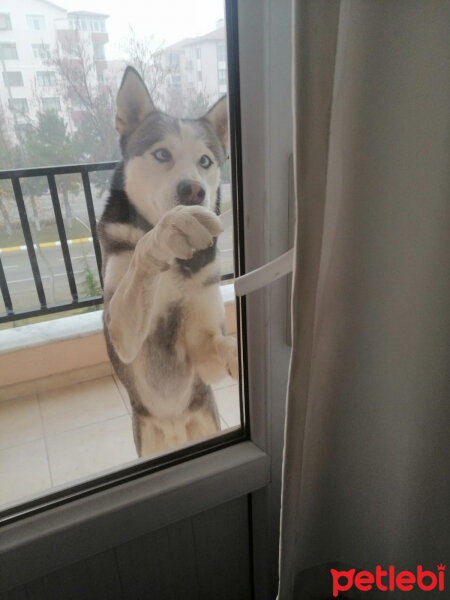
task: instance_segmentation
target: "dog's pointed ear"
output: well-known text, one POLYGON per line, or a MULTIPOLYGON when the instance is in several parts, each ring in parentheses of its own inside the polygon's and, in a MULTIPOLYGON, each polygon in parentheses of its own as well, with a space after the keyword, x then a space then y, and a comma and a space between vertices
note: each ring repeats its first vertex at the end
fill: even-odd
POLYGON ((144 82, 136 70, 132 67, 128 66, 125 71, 117 96, 115 126, 121 136, 129 134, 138 126, 145 116, 154 110, 154 106, 146 86, 144 82))
POLYGON ((218 100, 208 112, 204 116, 212 125, 218 137, 222 143, 227 155, 229 154, 229 139, 228 116, 228 107, 227 96, 223 96, 220 100, 218 100))

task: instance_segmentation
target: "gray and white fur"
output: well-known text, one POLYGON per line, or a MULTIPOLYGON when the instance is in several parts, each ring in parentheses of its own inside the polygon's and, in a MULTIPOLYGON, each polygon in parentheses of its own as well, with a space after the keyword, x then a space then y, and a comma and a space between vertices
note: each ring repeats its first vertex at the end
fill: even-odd
POLYGON ((217 236, 223 231, 218 215, 220 210, 219 178, 220 168, 228 153, 228 123, 226 98, 222 99, 201 119, 176 119, 155 108, 145 85, 136 71, 129 66, 125 72, 117 99, 116 129, 119 133, 123 159, 114 174, 108 201, 98 227, 103 259, 104 294, 104 330, 109 356, 117 374, 129 393, 133 416, 133 432, 138 455, 144 456, 215 433, 221 428, 211 385, 228 374, 237 378, 238 366, 236 339, 224 333, 225 314, 219 286, 220 272, 216 249, 217 236))

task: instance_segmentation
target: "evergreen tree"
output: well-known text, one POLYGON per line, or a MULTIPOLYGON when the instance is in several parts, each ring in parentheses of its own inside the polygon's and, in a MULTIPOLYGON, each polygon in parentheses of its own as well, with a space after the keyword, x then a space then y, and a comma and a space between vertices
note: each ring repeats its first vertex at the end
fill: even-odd
MULTIPOLYGON (((34 167, 41 166, 51 166, 75 163, 76 157, 76 148, 63 120, 55 111, 45 111, 38 113, 36 126, 27 133, 24 140, 23 151, 26 164, 34 167)), ((62 194, 65 213, 70 225, 72 215, 69 200, 69 194, 78 192, 79 186, 79 175, 62 175, 58 180, 58 188, 62 194)), ((34 213, 35 211, 35 199, 43 194, 47 189, 47 183, 46 178, 28 178, 23 181, 23 192, 30 196, 34 213)))

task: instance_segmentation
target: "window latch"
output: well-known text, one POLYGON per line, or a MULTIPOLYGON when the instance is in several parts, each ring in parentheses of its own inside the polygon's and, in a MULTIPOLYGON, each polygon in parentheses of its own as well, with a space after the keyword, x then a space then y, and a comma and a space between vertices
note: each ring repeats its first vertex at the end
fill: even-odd
POLYGON ((235 279, 234 284, 235 292, 236 296, 243 296, 262 288, 288 274, 293 271, 293 262, 294 250, 292 249, 266 264, 258 268, 235 279))

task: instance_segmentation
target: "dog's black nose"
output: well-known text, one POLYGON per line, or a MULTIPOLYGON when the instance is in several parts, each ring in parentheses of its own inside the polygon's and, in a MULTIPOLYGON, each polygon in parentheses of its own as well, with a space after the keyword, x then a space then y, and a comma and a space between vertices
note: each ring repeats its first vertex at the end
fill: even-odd
POLYGON ((177 193, 180 204, 187 205, 193 205, 202 204, 206 194, 205 190, 198 182, 185 180, 179 183, 177 187, 177 193))

